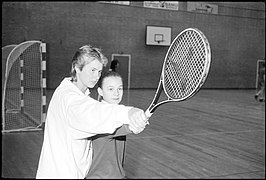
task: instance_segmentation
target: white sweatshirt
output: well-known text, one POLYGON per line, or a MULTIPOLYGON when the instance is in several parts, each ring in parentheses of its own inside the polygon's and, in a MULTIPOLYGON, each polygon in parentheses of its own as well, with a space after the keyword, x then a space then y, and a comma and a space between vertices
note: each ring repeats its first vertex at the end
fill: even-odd
POLYGON ((41 152, 37 171, 36 178, 43 178, 78 179, 84 179, 90 167, 92 159, 92 152, 91 141, 87 138, 98 134, 109 133, 113 133, 116 129, 124 124, 129 124, 128 112, 132 107, 121 105, 106 104, 99 102, 88 96, 89 90, 84 94, 70 81, 70 78, 65 78, 57 88, 52 97, 49 106, 45 123, 44 139, 41 152))

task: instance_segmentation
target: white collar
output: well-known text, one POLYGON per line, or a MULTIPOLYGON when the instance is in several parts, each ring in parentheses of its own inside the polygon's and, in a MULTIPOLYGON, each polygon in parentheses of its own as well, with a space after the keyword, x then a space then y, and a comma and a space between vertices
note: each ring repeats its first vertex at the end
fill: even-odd
POLYGON ((85 94, 87 96, 91 95, 90 94, 90 90, 88 87, 85 92, 85 93, 82 92, 77 86, 72 83, 74 82, 71 82, 71 77, 65 77, 63 81, 63 84, 69 85, 73 87, 75 87, 75 88, 80 94, 85 94))

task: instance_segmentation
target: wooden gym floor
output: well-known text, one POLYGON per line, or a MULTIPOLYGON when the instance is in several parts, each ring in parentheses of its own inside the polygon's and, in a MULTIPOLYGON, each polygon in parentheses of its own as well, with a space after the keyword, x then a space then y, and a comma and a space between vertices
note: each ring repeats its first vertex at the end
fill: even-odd
MULTIPOLYGON (((149 179, 147 178, 160 179, 166 178, 173 179, 229 179, 239 178, 244 179, 265 179, 265 103, 255 101, 254 96, 255 90, 214 90, 202 89, 199 93, 189 100, 181 102, 169 103, 159 107, 150 119, 150 125, 141 133, 137 135, 131 134, 127 136, 127 141, 125 165, 125 169, 127 177, 132 178, 149 179)), ((6 133, 2 134, 2 178, 35 178, 38 161, 43 139, 43 131, 36 131, 34 132, 26 132, 6 133)), ((135 90, 125 91, 123 102, 135 106, 146 109, 153 98, 155 90, 135 90)), ((48 100, 51 96, 52 92, 48 93, 48 100)))

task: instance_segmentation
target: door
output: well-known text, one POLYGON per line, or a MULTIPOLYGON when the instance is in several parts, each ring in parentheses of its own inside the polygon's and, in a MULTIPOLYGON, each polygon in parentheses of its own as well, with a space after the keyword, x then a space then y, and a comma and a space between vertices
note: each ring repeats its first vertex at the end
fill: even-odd
POLYGON ((130 76, 131 60, 131 55, 127 54, 112 54, 112 60, 114 60, 115 59, 119 61, 119 66, 117 68, 117 72, 121 75, 123 79, 123 83, 124 89, 130 89, 130 76))

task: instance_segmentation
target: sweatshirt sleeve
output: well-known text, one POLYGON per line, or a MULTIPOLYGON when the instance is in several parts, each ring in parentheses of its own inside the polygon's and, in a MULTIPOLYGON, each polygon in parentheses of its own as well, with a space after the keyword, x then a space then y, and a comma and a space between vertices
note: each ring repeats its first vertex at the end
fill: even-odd
POLYGON ((101 103, 97 101, 90 97, 78 95, 74 94, 70 95, 66 98, 67 110, 66 115, 67 113, 67 120, 70 130, 71 134, 74 139, 80 139, 89 137, 93 136, 97 134, 106 134, 104 133, 112 134, 116 129, 124 124, 129 124, 128 112, 132 107, 121 105, 107 104, 101 103))

